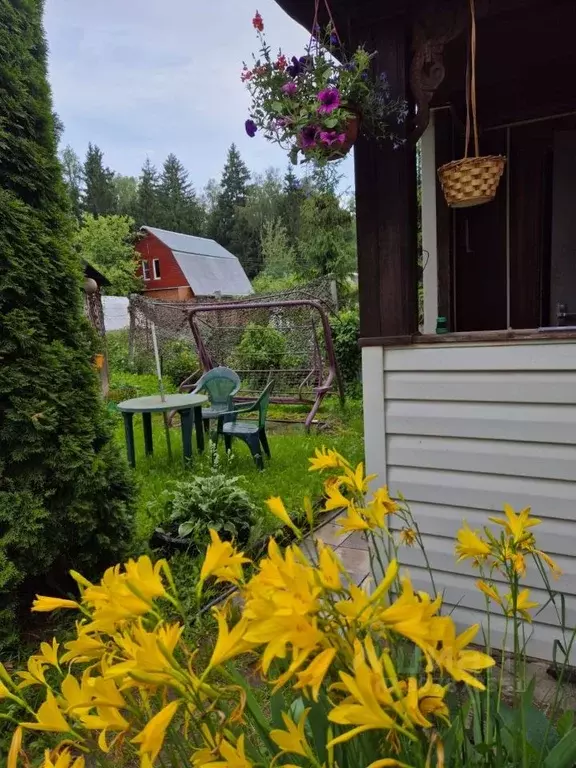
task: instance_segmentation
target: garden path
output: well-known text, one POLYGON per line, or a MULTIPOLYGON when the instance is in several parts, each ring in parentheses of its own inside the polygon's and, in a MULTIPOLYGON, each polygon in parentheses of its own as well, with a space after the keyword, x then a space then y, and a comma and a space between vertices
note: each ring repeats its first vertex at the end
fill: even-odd
POLYGON ((340 512, 330 516, 329 518, 311 534, 304 539, 302 548, 309 554, 312 546, 312 538, 320 539, 334 550, 357 585, 361 585, 370 574, 370 554, 367 540, 362 531, 358 531, 341 535, 341 528, 333 521, 340 512))

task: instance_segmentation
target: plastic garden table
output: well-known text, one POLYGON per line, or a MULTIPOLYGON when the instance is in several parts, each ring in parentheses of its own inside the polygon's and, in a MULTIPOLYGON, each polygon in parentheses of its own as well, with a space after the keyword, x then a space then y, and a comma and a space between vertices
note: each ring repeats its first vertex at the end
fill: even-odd
POLYGON ((192 458, 192 427, 194 422, 196 429, 198 451, 204 451, 204 436, 202 416, 202 406, 208 402, 208 398, 203 395, 181 394, 165 395, 164 402, 159 395, 142 397, 127 400, 118 404, 118 409, 123 413, 127 450, 128 460, 133 468, 136 464, 133 420, 134 414, 142 413, 144 436, 145 452, 147 456, 153 454, 152 414, 176 411, 180 414, 184 460, 192 458))

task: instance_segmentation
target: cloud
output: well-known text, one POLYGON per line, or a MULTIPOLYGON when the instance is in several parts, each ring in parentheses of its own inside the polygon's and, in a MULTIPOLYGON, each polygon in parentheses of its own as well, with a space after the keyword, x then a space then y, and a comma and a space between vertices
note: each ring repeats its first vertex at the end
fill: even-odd
MULTIPOLYGON (((89 141, 98 144, 103 151, 108 165, 120 173, 137 175, 147 154, 159 166, 168 153, 174 152, 187 167, 196 186, 201 188, 211 177, 219 177, 229 144, 236 142, 248 166, 256 173, 271 165, 286 167, 286 154, 279 148, 268 144, 260 137, 249 139, 243 129, 249 98, 239 78, 243 60, 249 60, 257 42, 251 22, 255 7, 245 0, 114 0, 47 0, 45 22, 50 52, 49 67, 55 107, 65 126, 64 143, 70 143, 82 157, 89 141)), ((257 0, 257 5, 264 18, 268 40, 274 49, 281 46, 289 56, 302 50, 309 35, 293 21, 271 0, 257 0)))

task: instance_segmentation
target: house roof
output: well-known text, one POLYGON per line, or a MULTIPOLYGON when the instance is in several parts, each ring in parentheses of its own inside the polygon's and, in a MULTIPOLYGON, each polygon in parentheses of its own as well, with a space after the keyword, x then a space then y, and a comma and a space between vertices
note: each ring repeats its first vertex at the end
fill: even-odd
POLYGON ((107 277, 100 272, 86 261, 84 261, 84 275, 86 278, 90 278, 94 279, 99 286, 110 286, 110 282, 107 277))
POLYGON ((214 240, 164 230, 144 225, 141 229, 153 235, 171 250, 190 287, 196 296, 213 296, 219 292, 225 296, 240 296, 252 294, 253 290, 249 280, 238 258, 214 240))

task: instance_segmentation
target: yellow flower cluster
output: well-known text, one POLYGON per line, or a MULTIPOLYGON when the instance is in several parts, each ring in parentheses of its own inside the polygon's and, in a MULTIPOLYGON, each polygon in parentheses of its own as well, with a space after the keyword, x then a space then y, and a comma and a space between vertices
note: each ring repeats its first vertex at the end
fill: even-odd
MULTIPOLYGON (((332 549, 319 542, 309 549, 294 544, 282 551, 272 538, 265 556, 245 574, 248 558, 213 531, 201 571, 198 591, 209 578, 238 586, 240 601, 235 617, 231 603, 216 608, 217 638, 205 664, 184 639, 183 624, 165 619, 165 608, 178 609, 180 604, 167 563, 146 557, 109 569, 97 585, 73 573, 81 593, 78 602, 38 596, 32 610, 74 609, 80 612, 75 638, 61 645, 55 640, 45 644, 13 678, 0 666, 0 696, 27 712, 14 733, 7 766, 17 768, 27 731, 42 731, 53 736, 56 746, 45 755, 44 768, 84 768, 86 755, 97 755, 98 765, 115 765, 138 757, 141 768, 164 764, 214 768, 285 765, 285 755, 298 755, 317 768, 322 767, 305 724, 312 708, 325 707, 328 753, 372 730, 385 734, 388 754, 400 755, 402 741, 422 743, 425 752, 438 745, 437 725, 450 717, 445 698, 450 678, 482 690, 483 684, 475 674, 495 664, 490 656, 468 647, 479 629, 476 625, 459 634, 451 617, 441 615, 441 598, 415 591, 408 575, 400 573, 396 559, 387 563, 381 581, 372 589, 357 586, 332 549), (267 727, 260 719, 252 729, 245 726, 253 715, 249 689, 227 664, 245 654, 256 655, 261 676, 277 691, 289 686, 310 704, 297 719, 284 711, 281 728, 268 728, 263 745, 249 735, 267 727), (29 687, 43 688, 43 701, 36 711, 25 699, 29 687), (417 660, 408 673, 399 668, 398 660, 410 656, 417 660)), ((384 529, 388 515, 398 509, 385 488, 375 492, 365 505, 359 503, 371 482, 360 465, 354 469, 338 453, 322 450, 311 461, 311 470, 338 469, 339 477, 326 484, 326 507, 346 510, 339 523, 344 531, 384 529)), ((270 499, 270 509, 287 523, 292 523, 280 499, 270 499)), ((404 764, 380 753, 371 768, 404 764)))

